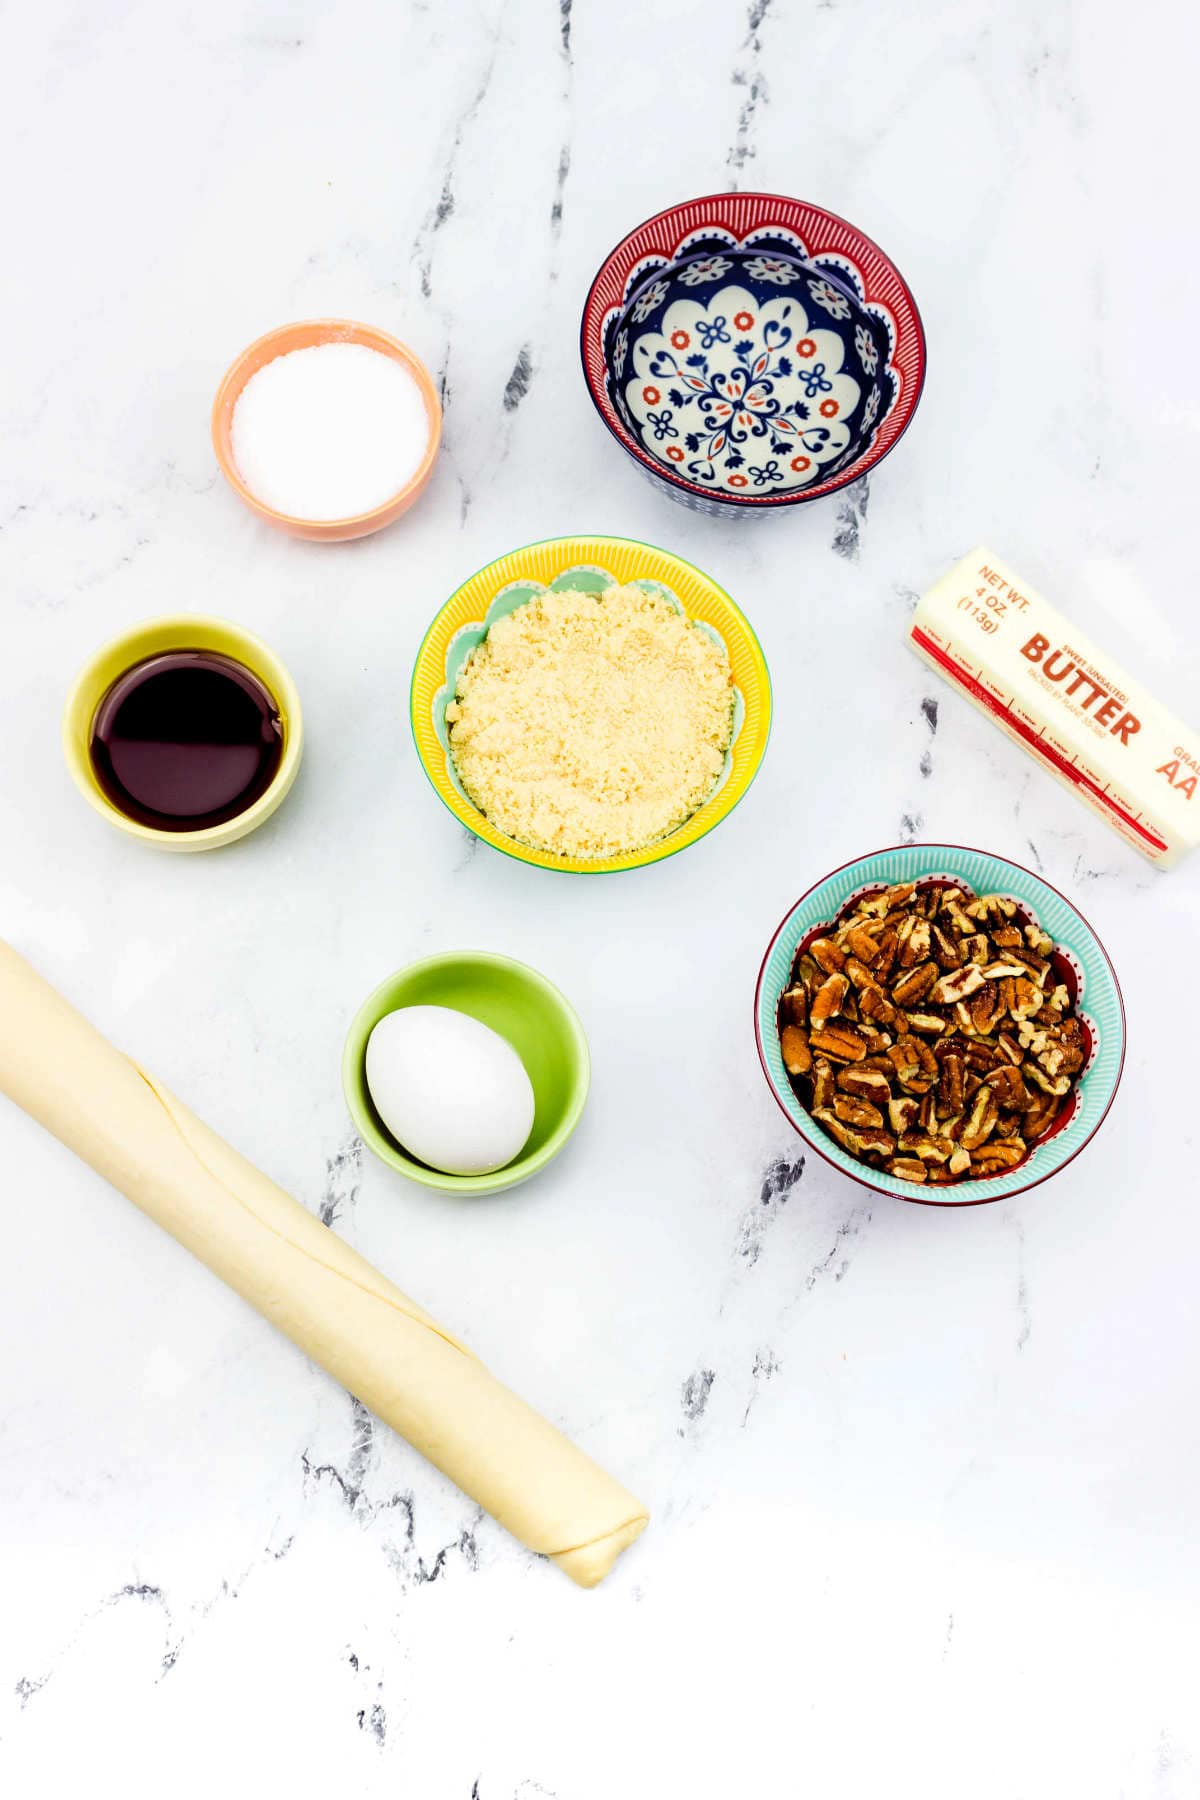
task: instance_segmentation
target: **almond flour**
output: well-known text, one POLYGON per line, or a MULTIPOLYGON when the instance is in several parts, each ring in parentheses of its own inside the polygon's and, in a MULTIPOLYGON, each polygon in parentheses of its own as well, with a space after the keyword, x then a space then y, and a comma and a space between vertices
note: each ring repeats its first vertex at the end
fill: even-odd
POLYGON ((727 654, 706 632, 695 627, 660 594, 630 585, 595 594, 578 591, 545 592, 496 622, 461 670, 446 716, 453 761, 468 796, 498 830, 536 849, 585 861, 638 851, 679 827, 710 795, 721 773, 732 736, 734 687, 727 654))

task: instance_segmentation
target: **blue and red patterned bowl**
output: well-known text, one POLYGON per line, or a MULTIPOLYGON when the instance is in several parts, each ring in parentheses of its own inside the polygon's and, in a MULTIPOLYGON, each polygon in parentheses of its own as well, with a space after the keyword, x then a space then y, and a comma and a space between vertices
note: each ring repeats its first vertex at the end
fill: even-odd
POLYGON ((910 292, 892 263, 869 239, 837 217, 800 201, 759 193, 708 196, 662 212, 625 238, 604 262, 586 299, 580 347, 589 394, 606 425, 647 476, 685 505, 714 515, 794 504, 836 491, 871 470, 894 445, 914 414, 924 378, 925 350, 921 321, 910 292))

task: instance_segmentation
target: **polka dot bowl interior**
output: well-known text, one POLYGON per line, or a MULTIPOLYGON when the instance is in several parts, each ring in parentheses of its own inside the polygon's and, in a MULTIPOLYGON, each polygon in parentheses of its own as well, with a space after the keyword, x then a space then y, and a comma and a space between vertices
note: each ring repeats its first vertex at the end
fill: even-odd
POLYGON ((915 413, 924 377, 925 349, 920 317, 908 288, 889 259, 863 233, 821 209, 777 195, 712 195, 657 215, 623 240, 600 267, 584 308, 580 345, 589 393, 605 424, 646 475, 686 505, 715 515, 794 504, 832 492, 867 473, 893 447, 915 413))
POLYGON ((435 617, 417 655, 410 696, 411 725, 419 759, 436 793, 458 820, 483 841, 517 859, 541 867, 588 874, 638 868, 670 856, 706 835, 732 811, 752 783, 765 751, 771 722, 771 689, 766 663, 754 632, 734 601, 698 568, 667 552, 635 541, 606 537, 571 537, 532 544, 489 563, 454 593, 435 617), (613 584, 640 583, 662 594, 692 622, 726 647, 734 681, 734 729, 724 769, 709 799, 672 832, 642 849, 618 856, 589 861, 532 848, 500 832, 466 795, 451 757, 445 713, 463 663, 494 622, 546 589, 600 592, 613 584))
POLYGON ((760 1059, 775 1100, 808 1147, 864 1186, 911 1202, 952 1207, 1002 1200, 1033 1187, 1057 1173, 1089 1143, 1113 1104, 1125 1057, 1125 1020, 1119 986, 1108 955, 1088 924, 1064 896, 1033 873, 1002 858, 971 849, 945 845, 913 845, 884 850, 844 865, 801 896, 775 933, 762 964, 755 1001, 755 1027, 760 1059), (833 923, 864 893, 907 881, 955 883, 975 894, 997 893, 1015 900, 1020 921, 1038 924, 1054 939, 1053 978, 1066 984, 1083 1025, 1088 1056, 1078 1084, 1049 1131, 1035 1144, 1023 1162, 1003 1173, 931 1189, 906 1181, 851 1157, 812 1120, 792 1088, 782 1061, 777 1023, 779 999, 787 986, 796 950, 822 927, 833 923))

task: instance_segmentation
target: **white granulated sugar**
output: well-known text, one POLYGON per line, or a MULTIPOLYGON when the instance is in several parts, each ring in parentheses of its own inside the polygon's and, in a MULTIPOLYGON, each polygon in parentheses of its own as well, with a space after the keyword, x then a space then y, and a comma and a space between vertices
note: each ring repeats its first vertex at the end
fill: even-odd
POLYGON ((279 513, 310 520, 339 520, 371 511, 391 499, 417 472, 430 441, 430 423, 421 391, 410 371, 394 358, 358 343, 326 343, 288 352, 265 365, 249 379, 235 406, 232 419, 232 449, 239 474, 256 498, 279 513))

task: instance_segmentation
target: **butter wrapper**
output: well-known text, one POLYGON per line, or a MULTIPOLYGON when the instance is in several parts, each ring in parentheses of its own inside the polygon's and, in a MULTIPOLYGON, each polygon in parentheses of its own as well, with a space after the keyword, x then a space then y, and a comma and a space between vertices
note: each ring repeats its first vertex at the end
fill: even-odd
POLYGON ((1200 735, 1177 720, 1140 685, 996 556, 980 546, 961 561, 920 600, 908 633, 912 648, 1075 793, 1085 800, 1128 842, 1162 870, 1174 866, 1200 839, 1200 735))

